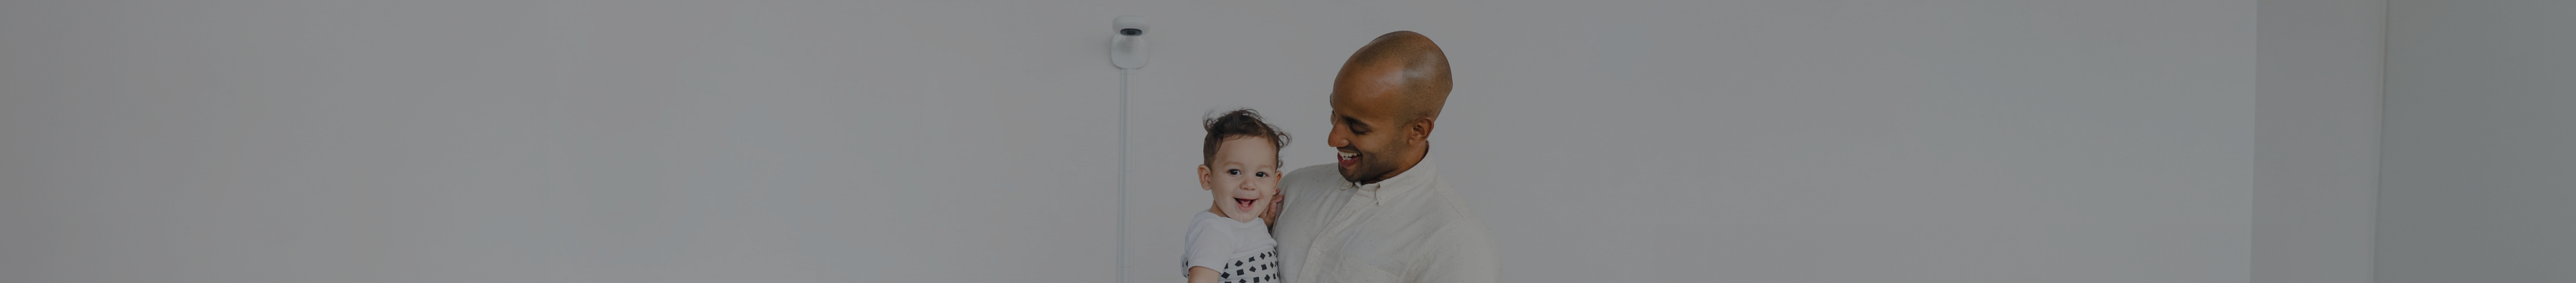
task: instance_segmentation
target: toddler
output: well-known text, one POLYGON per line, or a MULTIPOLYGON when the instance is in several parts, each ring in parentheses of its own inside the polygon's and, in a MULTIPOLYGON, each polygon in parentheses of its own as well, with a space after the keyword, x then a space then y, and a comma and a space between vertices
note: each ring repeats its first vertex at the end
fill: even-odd
POLYGON ((1280 178, 1278 150, 1289 142, 1287 134, 1262 121, 1254 110, 1238 109, 1204 121, 1203 162, 1197 169, 1199 185, 1213 195, 1210 209, 1196 213, 1186 239, 1184 266, 1189 283, 1265 283, 1278 281, 1276 243, 1269 233, 1266 218, 1273 214, 1280 178))

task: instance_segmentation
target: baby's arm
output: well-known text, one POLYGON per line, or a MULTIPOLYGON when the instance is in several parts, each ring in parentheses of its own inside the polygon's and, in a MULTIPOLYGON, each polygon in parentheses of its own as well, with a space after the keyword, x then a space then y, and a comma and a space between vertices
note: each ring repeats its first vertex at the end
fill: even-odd
POLYGON ((1220 282, 1219 272, 1206 267, 1194 266, 1188 270, 1188 283, 1215 283, 1220 282))
POLYGON ((1186 236, 1188 246, 1183 250, 1186 254, 1184 261, 1188 283, 1213 283, 1222 281, 1223 272, 1212 268, 1226 266, 1236 243, 1226 227, 1236 221, 1228 218, 1203 218, 1194 223, 1186 236))

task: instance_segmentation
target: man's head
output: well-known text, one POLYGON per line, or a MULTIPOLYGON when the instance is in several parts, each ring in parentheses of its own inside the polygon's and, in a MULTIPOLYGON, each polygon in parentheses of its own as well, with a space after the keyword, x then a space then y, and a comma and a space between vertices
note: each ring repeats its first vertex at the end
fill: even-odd
POLYGON ((1450 74, 1448 64, 1440 48, 1425 36, 1409 31, 1397 31, 1380 36, 1364 46, 1347 60, 1336 79, 1331 95, 1333 129, 1325 142, 1339 151, 1338 170, 1347 182, 1374 183, 1409 170, 1427 154, 1427 139, 1451 89, 1450 74))
POLYGON ((1197 167, 1200 184, 1213 195, 1211 210, 1232 219, 1248 222, 1269 209, 1280 181, 1278 150, 1289 142, 1289 136, 1263 121, 1252 109, 1238 109, 1204 121, 1203 126, 1207 133, 1203 140, 1203 164, 1197 167))

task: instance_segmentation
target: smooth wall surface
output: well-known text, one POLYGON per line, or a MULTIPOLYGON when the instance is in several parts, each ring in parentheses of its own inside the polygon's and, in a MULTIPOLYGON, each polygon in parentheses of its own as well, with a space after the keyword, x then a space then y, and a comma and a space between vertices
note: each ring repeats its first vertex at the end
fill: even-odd
POLYGON ((1292 166, 1324 163, 1325 97, 1333 71, 1351 50, 1381 32, 1420 30, 1448 48, 1459 84, 1433 142, 1443 170, 1500 241, 1504 277, 1514 282, 1684 281, 1819 282, 2246 282, 2257 142, 2255 1, 1208 2, 1204 1, 829 2, 813 1, 232 1, 20 1, 0 3, 0 282, 1105 282, 1114 278, 1117 74, 1103 59, 1109 18, 1127 13, 1152 19, 1153 65, 1135 74, 1129 274, 1134 282, 1173 282, 1185 215, 1207 203, 1186 173, 1197 158, 1195 119, 1219 107, 1257 107, 1302 138, 1283 153, 1292 166))
POLYGON ((2384 167, 2378 229, 2378 282, 2576 282, 2576 231, 2576 181, 2576 126, 2576 83, 2576 34, 2575 1, 2418 1, 2390 1, 2384 167))
POLYGON ((1009 5, 851 2, 643 1, 10 1, 0 4, 0 282, 1104 282, 1112 276, 1117 75, 1104 67, 1103 26, 1114 12, 1093 5, 1034 1, 1009 5))
POLYGON ((2373 210, 2377 190, 2385 2, 2380 0, 2262 0, 2259 17, 2257 138, 2253 219, 2252 281, 2258 283, 2371 283, 2373 210))
POLYGON ((1207 209, 1210 200, 1189 174, 1199 159, 1197 120, 1213 108, 1254 106, 1300 137, 1283 153, 1291 168, 1330 162, 1326 99, 1334 72, 1353 50, 1380 33, 1401 29, 1420 31, 1444 46, 1455 70, 1456 89, 1430 141, 1443 173, 1494 231, 1506 279, 1526 282, 2247 282, 2255 135, 2255 2, 2243 1, 1689 1, 1592 3, 1397 2, 1393 3, 1278 3, 1141 7, 1158 27, 1153 64, 1137 74, 1129 275, 1138 283, 1180 280, 1179 254, 1189 212, 1207 209))

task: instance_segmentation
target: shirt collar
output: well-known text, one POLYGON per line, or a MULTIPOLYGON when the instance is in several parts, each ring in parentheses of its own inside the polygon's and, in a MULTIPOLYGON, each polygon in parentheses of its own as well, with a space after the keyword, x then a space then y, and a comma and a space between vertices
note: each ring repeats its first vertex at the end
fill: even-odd
POLYGON ((1350 183, 1358 190, 1371 191, 1378 196, 1372 197, 1373 202, 1382 204, 1386 193, 1405 191, 1426 186, 1437 179, 1437 172, 1431 155, 1426 154, 1423 159, 1406 171, 1390 178, 1371 184, 1350 183))

